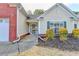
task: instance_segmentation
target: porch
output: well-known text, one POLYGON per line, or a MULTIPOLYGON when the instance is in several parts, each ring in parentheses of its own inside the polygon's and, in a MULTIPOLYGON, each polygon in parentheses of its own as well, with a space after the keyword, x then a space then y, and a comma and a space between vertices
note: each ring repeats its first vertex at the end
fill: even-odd
POLYGON ((39 34, 39 29, 38 28, 39 24, 38 26, 38 20, 26 20, 26 24, 28 25, 28 30, 30 34, 37 35, 39 34))

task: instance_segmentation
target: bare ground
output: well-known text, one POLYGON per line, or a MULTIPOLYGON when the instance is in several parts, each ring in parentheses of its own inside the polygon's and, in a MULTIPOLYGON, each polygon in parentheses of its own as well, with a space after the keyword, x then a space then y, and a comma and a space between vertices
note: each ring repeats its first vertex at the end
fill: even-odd
POLYGON ((35 46, 30 49, 24 52, 20 52, 22 53, 16 55, 20 56, 79 56, 79 51, 73 51, 63 50, 56 48, 49 47, 39 46, 35 46))

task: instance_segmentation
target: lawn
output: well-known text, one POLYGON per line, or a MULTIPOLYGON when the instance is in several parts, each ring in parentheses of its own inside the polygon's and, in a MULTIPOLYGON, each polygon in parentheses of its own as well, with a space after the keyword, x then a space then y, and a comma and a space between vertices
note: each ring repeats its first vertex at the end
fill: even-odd
POLYGON ((35 46, 30 49, 20 53, 21 54, 16 54, 19 56, 78 56, 79 55, 79 51, 72 51, 64 50, 56 48, 49 47, 39 46, 35 46))

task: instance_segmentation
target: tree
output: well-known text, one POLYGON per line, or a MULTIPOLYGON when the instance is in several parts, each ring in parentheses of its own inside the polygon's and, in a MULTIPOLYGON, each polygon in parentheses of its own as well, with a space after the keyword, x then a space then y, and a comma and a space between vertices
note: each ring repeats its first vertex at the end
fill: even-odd
POLYGON ((34 11, 34 15, 40 15, 44 13, 44 10, 42 9, 37 9, 34 11))

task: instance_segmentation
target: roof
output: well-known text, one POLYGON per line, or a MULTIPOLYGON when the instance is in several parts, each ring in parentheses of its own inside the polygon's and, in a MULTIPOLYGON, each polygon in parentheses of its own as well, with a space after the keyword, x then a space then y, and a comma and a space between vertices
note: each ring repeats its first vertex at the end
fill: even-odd
POLYGON ((39 16, 37 15, 27 15, 27 17, 26 15, 27 19, 35 19, 39 16))
POLYGON ((36 18, 39 19, 41 18, 39 17, 44 17, 52 10, 57 6, 61 6, 60 7, 64 8, 64 10, 65 10, 72 15, 73 15, 74 18, 77 19, 77 17, 75 13, 70 9, 63 4, 61 3, 56 3, 55 5, 50 8, 44 13, 38 17, 36 18))

